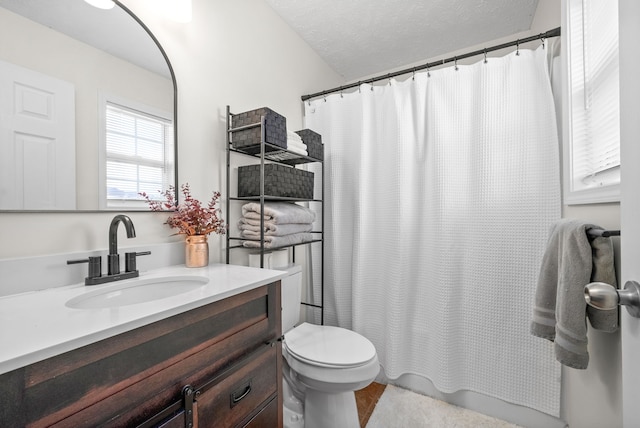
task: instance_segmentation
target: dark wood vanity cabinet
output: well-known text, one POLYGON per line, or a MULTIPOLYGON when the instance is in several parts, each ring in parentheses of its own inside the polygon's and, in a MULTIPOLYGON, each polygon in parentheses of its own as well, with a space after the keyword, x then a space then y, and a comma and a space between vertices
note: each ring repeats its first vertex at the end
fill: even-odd
POLYGON ((0 427, 40 426, 75 427, 121 426, 204 427, 282 427, 281 326, 280 286, 278 281, 92 344, 40 362, 0 375, 0 427))

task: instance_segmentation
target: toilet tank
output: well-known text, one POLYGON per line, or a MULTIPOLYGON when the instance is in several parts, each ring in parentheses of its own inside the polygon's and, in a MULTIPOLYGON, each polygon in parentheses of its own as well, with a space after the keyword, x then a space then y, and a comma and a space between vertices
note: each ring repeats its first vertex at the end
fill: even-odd
POLYGON ((292 329, 295 325, 299 323, 300 311, 302 280, 302 270, 300 265, 292 265, 276 269, 287 271, 287 276, 281 279, 281 294, 282 316, 282 330, 283 334, 292 329))

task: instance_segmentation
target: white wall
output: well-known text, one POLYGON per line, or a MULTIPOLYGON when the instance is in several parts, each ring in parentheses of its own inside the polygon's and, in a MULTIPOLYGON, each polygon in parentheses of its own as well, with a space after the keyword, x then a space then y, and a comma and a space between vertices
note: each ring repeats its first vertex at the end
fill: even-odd
MULTIPOLYGON (((225 132, 224 112, 228 103, 237 112, 268 106, 286 117, 289 124, 298 129, 302 127, 302 112, 301 95, 342 84, 342 79, 333 71, 261 0, 243 0, 227 1, 193 0, 193 21, 187 25, 170 22, 157 13, 154 0, 123 0, 124 4, 140 17, 160 41, 172 63, 177 78, 178 94, 179 182, 190 182, 194 196, 207 200, 213 190, 224 190, 226 177, 225 132)), ((0 260, 49 254, 88 251, 107 248, 108 225, 114 213, 0 213, 0 260)), ((163 224, 165 215, 144 212, 129 214, 136 226, 137 238, 130 240, 123 237, 119 241, 121 248, 181 240, 163 224)), ((211 262, 223 261, 224 237, 211 235, 211 262)))

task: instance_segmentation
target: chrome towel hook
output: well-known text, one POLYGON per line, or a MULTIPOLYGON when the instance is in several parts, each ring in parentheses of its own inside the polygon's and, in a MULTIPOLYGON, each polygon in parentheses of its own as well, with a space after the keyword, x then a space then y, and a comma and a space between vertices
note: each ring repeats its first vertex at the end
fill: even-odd
POLYGON ((625 305, 629 314, 634 317, 640 318, 640 284, 635 281, 627 281, 624 286, 624 290, 619 290, 606 283, 600 282, 594 282, 586 285, 584 289, 584 295, 586 303, 595 308, 605 310, 615 309, 619 305, 625 305))

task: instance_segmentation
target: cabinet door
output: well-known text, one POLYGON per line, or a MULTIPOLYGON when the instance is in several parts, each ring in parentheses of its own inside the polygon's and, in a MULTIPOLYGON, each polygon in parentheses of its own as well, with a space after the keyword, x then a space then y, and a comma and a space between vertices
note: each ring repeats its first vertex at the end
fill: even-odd
MULTIPOLYGON (((200 428, 209 427, 231 427, 243 424, 243 421, 250 420, 264 407, 276 397, 278 381, 277 360, 278 355, 276 346, 265 346, 264 350, 260 351, 241 363, 228 372, 227 376, 219 380, 210 388, 201 390, 196 397, 197 406, 194 407, 197 421, 196 425, 200 428)), ((278 426, 277 415, 267 426, 278 426)))

